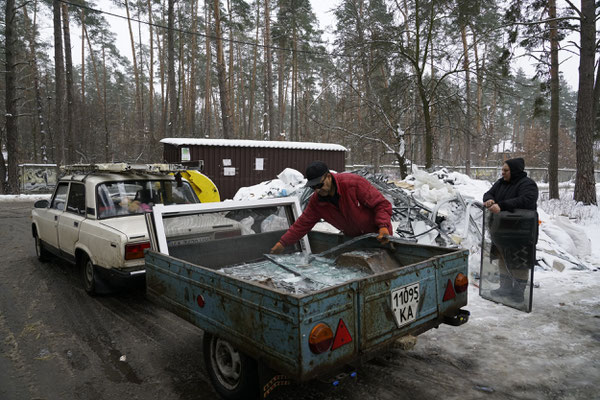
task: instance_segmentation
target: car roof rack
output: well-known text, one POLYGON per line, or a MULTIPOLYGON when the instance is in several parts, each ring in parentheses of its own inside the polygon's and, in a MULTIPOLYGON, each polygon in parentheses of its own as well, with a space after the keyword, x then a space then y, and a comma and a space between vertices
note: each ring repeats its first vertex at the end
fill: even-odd
POLYGON ((158 163, 150 164, 145 164, 127 163, 123 162, 121 163, 108 163, 86 164, 74 164, 61 166, 60 169, 65 173, 78 173, 87 174, 95 172, 111 172, 122 173, 126 172, 135 173, 169 173, 187 170, 184 166, 177 164, 158 163))

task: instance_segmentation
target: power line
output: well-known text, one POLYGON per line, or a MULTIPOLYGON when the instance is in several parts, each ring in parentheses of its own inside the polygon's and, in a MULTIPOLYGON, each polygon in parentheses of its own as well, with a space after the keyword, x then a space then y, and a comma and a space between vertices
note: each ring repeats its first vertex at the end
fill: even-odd
MULTIPOLYGON (((260 47, 264 49, 269 48, 274 50, 301 53, 309 55, 333 57, 345 57, 349 58, 353 56, 351 55, 325 52, 318 52, 306 50, 297 50, 281 47, 249 42, 228 38, 219 38, 224 41, 239 44, 260 47)), ((170 28, 161 24, 153 23, 134 18, 128 18, 124 16, 107 11, 97 9, 84 5, 78 4, 65 0, 57 0, 57 1, 71 6, 101 14, 132 21, 146 25, 167 30, 171 29, 170 28)), ((179 33, 194 35, 215 40, 219 39, 215 36, 173 27, 172 30, 179 33)))

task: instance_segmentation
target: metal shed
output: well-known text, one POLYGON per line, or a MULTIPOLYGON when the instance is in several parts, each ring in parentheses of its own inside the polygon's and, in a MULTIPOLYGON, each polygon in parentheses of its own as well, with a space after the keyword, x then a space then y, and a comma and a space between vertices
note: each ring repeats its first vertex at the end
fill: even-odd
POLYGON ((192 167, 196 167, 216 184, 222 199, 232 199, 239 188, 250 186, 275 178, 282 171, 286 168, 292 168, 304 173, 306 167, 311 161, 320 160, 326 163, 331 170, 344 171, 346 147, 336 144, 301 142, 210 139, 182 138, 165 138, 160 141, 164 144, 164 160, 169 163, 180 163, 192 167))

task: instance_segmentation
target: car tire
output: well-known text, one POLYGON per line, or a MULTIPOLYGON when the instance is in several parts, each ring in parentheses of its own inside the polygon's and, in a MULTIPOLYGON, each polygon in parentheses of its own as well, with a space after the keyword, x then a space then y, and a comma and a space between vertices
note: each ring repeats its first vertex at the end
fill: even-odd
POLYGON ((92 295, 96 295, 96 271, 94 266, 91 260, 88 255, 83 255, 80 260, 80 271, 82 280, 82 284, 84 289, 88 294, 92 295))
POLYGON ((253 399, 258 397, 258 392, 259 386, 258 381, 257 364, 255 360, 239 351, 227 341, 217 336, 205 332, 203 340, 204 358, 205 364, 212 383, 216 391, 224 398, 229 400, 253 399))
POLYGON ((43 243, 39 237, 36 232, 34 235, 34 242, 36 253, 36 255, 39 261, 44 262, 48 261, 50 256, 49 252, 43 247, 43 243))

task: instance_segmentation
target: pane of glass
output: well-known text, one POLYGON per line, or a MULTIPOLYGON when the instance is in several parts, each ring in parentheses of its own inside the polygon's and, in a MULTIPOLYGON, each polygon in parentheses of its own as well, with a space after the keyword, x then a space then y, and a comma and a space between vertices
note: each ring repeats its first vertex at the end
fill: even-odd
POLYGON ((85 186, 82 184, 78 184, 72 183, 70 188, 68 201, 67 206, 67 211, 81 215, 85 215, 85 186))
POLYGON ((60 183, 57 189, 54 197, 52 201, 51 208, 59 210, 64 210, 66 201, 67 200, 68 184, 63 182, 64 183, 60 183))
POLYGON ((501 212, 495 215, 486 210, 484 214, 484 223, 485 227, 482 247, 481 268, 480 295, 485 298, 527 312, 531 312, 533 271, 536 259, 536 248, 538 229, 538 221, 537 212, 530 210, 517 210, 513 212, 501 212))
POLYGON ((97 200, 98 218, 104 218, 118 216, 139 214, 151 210, 154 204, 190 204, 199 202, 196 196, 188 182, 184 182, 178 187, 176 181, 154 180, 133 180, 135 181, 106 182, 97 186, 97 200))
POLYGON ((211 268, 216 268, 264 258, 264 254, 269 253, 270 249, 289 228, 293 220, 290 206, 283 205, 230 211, 196 212, 192 213, 171 215, 163 215, 163 223, 169 254, 174 257, 196 264, 211 268))

